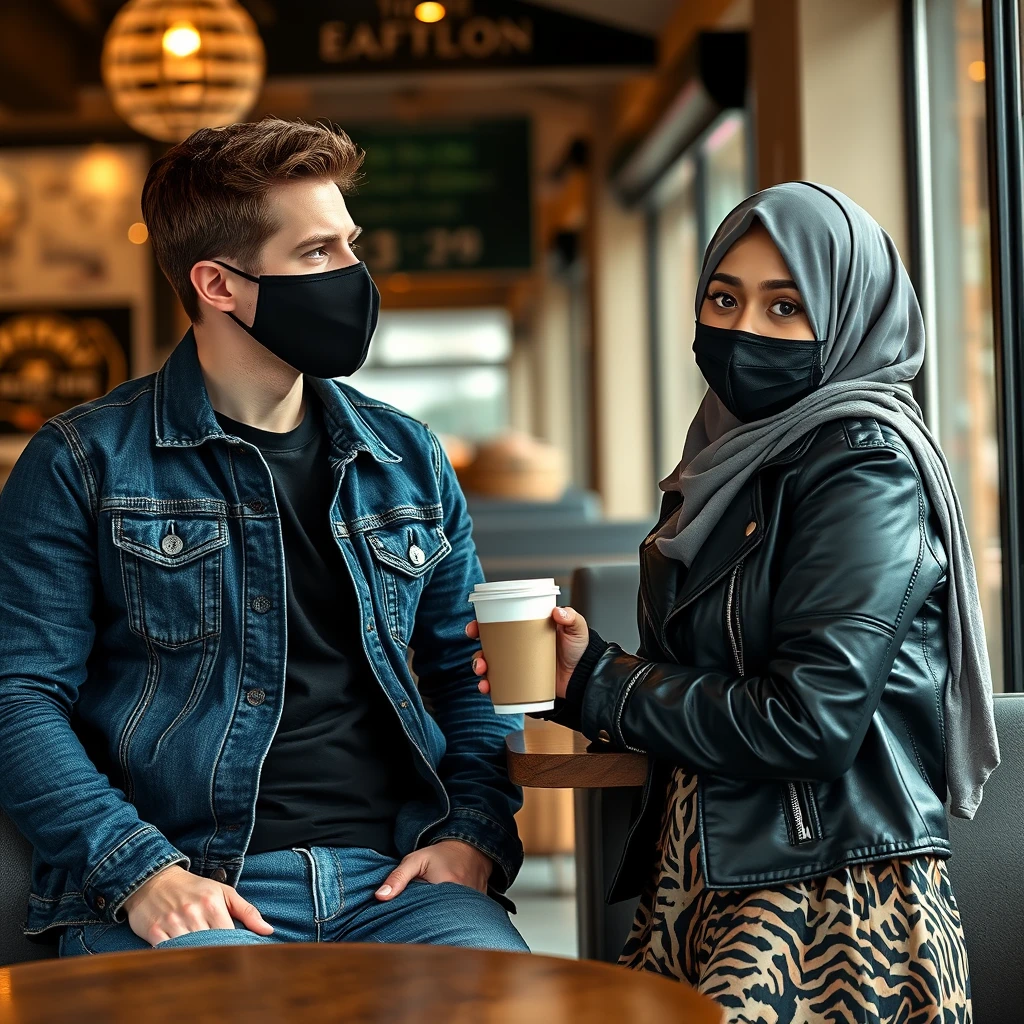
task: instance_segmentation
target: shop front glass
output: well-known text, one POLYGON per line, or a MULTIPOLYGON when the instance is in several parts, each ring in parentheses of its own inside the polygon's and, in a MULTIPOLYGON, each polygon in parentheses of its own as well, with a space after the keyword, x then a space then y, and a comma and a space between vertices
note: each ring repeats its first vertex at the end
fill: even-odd
POLYGON ((935 403, 929 414, 947 457, 964 511, 976 564, 995 685, 1002 690, 1002 562, 999 503, 1000 497, 990 246, 982 0, 929 0, 926 5, 929 133, 930 139, 935 308, 929 358, 934 360, 935 403))

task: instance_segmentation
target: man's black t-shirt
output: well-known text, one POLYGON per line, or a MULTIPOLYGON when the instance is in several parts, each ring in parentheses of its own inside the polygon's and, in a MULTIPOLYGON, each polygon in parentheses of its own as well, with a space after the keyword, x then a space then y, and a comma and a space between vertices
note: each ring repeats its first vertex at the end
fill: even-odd
POLYGON ((283 714, 261 771, 253 832, 247 853, 316 845, 367 848, 394 855, 393 833, 396 814, 415 776, 408 746, 393 708, 372 673, 363 650, 359 611, 352 581, 331 530, 329 513, 334 484, 319 399, 307 389, 305 420, 293 430, 283 433, 266 432, 216 414, 223 429, 259 448, 272 474, 281 523, 287 576, 287 662, 283 714))

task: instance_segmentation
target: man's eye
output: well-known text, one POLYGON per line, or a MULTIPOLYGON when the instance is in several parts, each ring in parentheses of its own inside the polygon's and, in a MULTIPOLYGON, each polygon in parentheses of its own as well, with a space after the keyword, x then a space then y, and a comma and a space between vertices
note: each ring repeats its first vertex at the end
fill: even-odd
POLYGON ((327 251, 323 247, 319 247, 305 254, 306 257, 315 259, 326 258, 328 255, 327 251))
POLYGON ((735 297, 725 292, 718 292, 708 297, 721 308, 727 309, 736 308, 737 304, 735 297))
POLYGON ((769 308, 770 312, 782 317, 790 317, 803 311, 802 307, 798 304, 790 300, 781 299, 775 302, 769 308))

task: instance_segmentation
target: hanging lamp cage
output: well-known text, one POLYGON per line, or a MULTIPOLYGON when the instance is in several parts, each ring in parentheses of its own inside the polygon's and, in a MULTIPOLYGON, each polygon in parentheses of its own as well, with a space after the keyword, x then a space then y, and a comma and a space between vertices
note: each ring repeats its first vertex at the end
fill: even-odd
POLYGON ((244 118, 254 106, 263 82, 265 67, 264 46, 251 16, 234 0, 130 0, 116 15, 105 37, 102 58, 102 77, 117 113, 134 129, 156 140, 178 142, 199 128, 224 126, 244 118))

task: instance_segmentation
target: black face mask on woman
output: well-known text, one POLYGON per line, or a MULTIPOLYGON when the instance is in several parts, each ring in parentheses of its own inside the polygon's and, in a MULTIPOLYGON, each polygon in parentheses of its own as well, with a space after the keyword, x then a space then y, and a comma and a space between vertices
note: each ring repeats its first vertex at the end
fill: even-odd
POLYGON ((322 378, 349 376, 361 367, 366 358, 379 313, 379 293, 364 263, 326 272, 311 274, 254 276, 215 259, 220 266, 260 285, 253 325, 249 326, 231 311, 227 314, 258 342, 301 373, 322 378))
POLYGON ((788 408, 815 390, 823 378, 822 361, 824 343, 819 341, 799 341, 771 338, 736 330, 713 327, 697 322, 693 348, 697 364, 709 385, 725 406, 742 422, 751 422, 769 417, 788 408))

